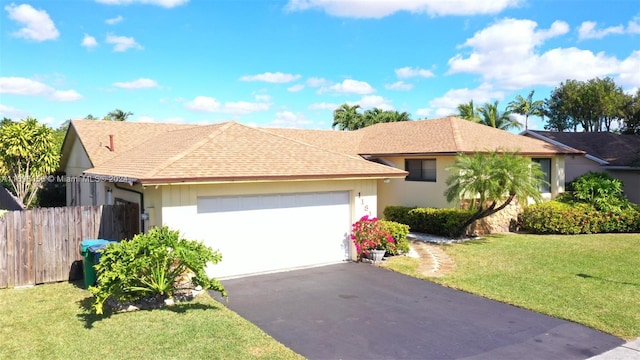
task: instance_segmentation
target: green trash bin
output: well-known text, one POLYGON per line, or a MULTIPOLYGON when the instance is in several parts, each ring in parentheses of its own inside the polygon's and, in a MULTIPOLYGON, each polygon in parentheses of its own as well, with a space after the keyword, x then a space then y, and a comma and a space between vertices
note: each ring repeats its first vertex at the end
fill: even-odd
POLYGON ((85 288, 87 288, 96 284, 97 276, 96 271, 94 267, 95 263, 95 255, 89 248, 96 245, 100 245, 111 241, 100 239, 86 239, 81 241, 80 249, 80 253, 83 257, 83 277, 85 288))

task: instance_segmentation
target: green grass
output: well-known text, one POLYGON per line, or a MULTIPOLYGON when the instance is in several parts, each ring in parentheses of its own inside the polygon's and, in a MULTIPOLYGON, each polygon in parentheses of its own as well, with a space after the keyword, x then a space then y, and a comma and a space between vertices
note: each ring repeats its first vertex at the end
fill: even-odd
MULTIPOLYGON (((608 234, 563 236, 513 235, 492 235, 484 239, 446 246, 444 250, 454 259, 457 265, 453 272, 441 278, 429 278, 434 282, 553 316, 577 322, 626 339, 632 339, 640 336, 640 234, 608 234)), ((398 257, 389 260, 386 267, 412 276, 425 278, 417 272, 418 260, 398 257)))
POLYGON ((140 311, 99 316, 90 313, 88 309, 91 301, 90 293, 69 283, 59 283, 24 289, 0 289, 0 358, 7 359, 208 359, 252 358, 259 359, 298 359, 302 358, 241 317, 203 293, 193 301, 151 311, 140 311))

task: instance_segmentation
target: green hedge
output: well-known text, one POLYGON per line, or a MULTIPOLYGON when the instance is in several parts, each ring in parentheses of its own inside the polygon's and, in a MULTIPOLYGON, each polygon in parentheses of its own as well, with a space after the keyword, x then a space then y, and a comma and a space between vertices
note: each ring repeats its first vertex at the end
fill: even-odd
POLYGON ((389 230, 395 242, 395 248, 391 249, 387 249, 387 253, 391 255, 396 255, 400 253, 405 253, 409 252, 409 243, 407 237, 409 230, 409 226, 405 224, 387 220, 380 220, 380 224, 384 229, 389 230))
POLYGON ((390 206, 385 208, 384 213, 385 219, 408 225, 412 231, 429 234, 449 237, 453 237, 457 235, 461 226, 474 212, 469 210, 449 209, 423 208, 396 206, 390 206))
POLYGON ((582 203, 570 204, 555 201, 551 201, 530 206, 524 210, 521 216, 523 230, 541 234, 572 234, 613 233, 621 233, 640 232, 640 212, 638 208, 633 207, 627 210, 613 212, 609 211, 598 211, 592 205, 582 203))

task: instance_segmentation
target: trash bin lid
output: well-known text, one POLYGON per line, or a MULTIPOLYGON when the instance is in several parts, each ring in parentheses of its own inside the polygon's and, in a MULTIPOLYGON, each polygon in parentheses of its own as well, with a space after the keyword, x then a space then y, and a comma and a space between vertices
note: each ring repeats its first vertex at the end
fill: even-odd
POLYGON ((111 242, 115 242, 114 240, 96 239, 86 239, 81 241, 80 247, 80 251, 82 255, 86 255, 87 251, 91 251, 89 248, 93 246, 104 244, 103 247, 107 244, 111 242))
POLYGON ((103 241, 90 246, 86 249, 91 253, 95 254, 97 253, 111 243, 115 243, 118 241, 104 240, 103 241))

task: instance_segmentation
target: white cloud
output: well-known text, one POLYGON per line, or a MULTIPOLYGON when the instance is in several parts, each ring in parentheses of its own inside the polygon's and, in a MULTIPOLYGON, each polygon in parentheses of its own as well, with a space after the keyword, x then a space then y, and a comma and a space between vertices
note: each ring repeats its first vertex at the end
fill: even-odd
POLYGON ((480 74, 485 82, 489 82, 498 87, 517 89, 538 85, 553 86, 567 79, 585 80, 591 78, 613 75, 620 71, 620 60, 601 52, 595 54, 589 50, 582 50, 574 47, 568 48, 557 48, 541 53, 538 48, 548 39, 568 33, 569 27, 566 23, 559 21, 554 22, 549 29, 537 29, 537 23, 530 20, 504 19, 474 34, 461 46, 471 48, 471 53, 465 56, 458 54, 449 60, 449 73, 471 73, 480 74))
POLYGON ((415 67, 416 68, 408 67, 401 68, 395 69, 396 76, 401 79, 409 78, 414 77, 423 77, 427 78, 435 76, 432 71, 415 67))
POLYGON ((306 84, 311 87, 316 87, 327 86, 331 84, 331 82, 323 78, 316 77, 312 77, 307 79, 306 84))
POLYGON ((198 96, 193 100, 186 103, 185 102, 185 106, 188 110, 200 112, 217 112, 221 108, 221 104, 215 99, 210 97, 202 96, 198 96))
POLYGON ((364 95, 373 93, 377 91, 366 82, 349 79, 347 79, 340 83, 330 86, 322 87, 319 91, 319 93, 330 92, 345 93, 349 94, 350 93, 364 95))
POLYGON ((423 114, 431 115, 432 113, 439 117, 453 115, 457 113, 457 108, 459 104, 468 103, 470 100, 474 100, 474 104, 481 105, 487 102, 504 99, 504 92, 495 90, 488 84, 483 84, 477 88, 473 89, 464 88, 460 89, 453 89, 446 92, 443 96, 436 98, 429 102, 429 107, 425 109, 421 109, 423 114))
POLYGON ((128 89, 135 89, 150 88, 154 88, 159 87, 158 83, 154 80, 146 78, 140 78, 135 80, 127 82, 116 82, 112 85, 119 88, 128 89))
POLYGON ((431 115, 432 111, 431 109, 427 108, 420 108, 414 113, 418 116, 423 119, 424 119, 431 115))
POLYGON ((81 99, 83 96, 74 90, 58 90, 41 82, 25 78, 17 77, 2 77, 0 80, 0 93, 29 96, 44 96, 53 101, 73 101, 81 99))
POLYGON ((397 82, 390 84, 385 85, 385 88, 391 90, 406 91, 411 90, 414 86, 411 84, 406 83, 402 81, 397 81, 397 82))
POLYGON ((84 34, 84 37, 82 41, 81 45, 89 49, 93 48, 99 45, 95 37, 91 36, 87 34, 84 34))
POLYGON ((9 18, 25 26, 12 34, 14 36, 37 41, 53 40, 59 37, 59 32, 46 11, 42 10, 37 10, 30 5, 26 4, 16 5, 12 3, 4 8, 8 12, 9 18))
POLYGON ((640 34, 640 20, 632 20, 634 21, 629 21, 628 24, 626 31, 630 34, 640 34))
POLYGON ((364 109, 374 108, 378 108, 382 110, 392 110, 395 108, 390 104, 390 100, 385 98, 381 96, 373 95, 369 95, 367 96, 363 96, 360 100, 353 102, 348 103, 352 105, 358 104, 364 109))
POLYGON ((332 111, 339 107, 339 104, 329 103, 324 102, 320 103, 314 103, 308 106, 308 109, 313 110, 332 110, 332 111))
POLYGON ((113 51, 118 52, 123 52, 131 48, 140 49, 144 49, 141 45, 137 43, 133 37, 117 36, 109 34, 106 38, 106 42, 114 45, 113 51))
POLYGON ((74 90, 57 90, 50 94, 49 99, 54 101, 69 102, 78 100, 82 98, 82 95, 77 92, 74 90))
POLYGON ((229 102, 221 103, 217 100, 215 98, 203 96, 198 96, 193 100, 185 103, 185 108, 192 111, 202 112, 221 113, 237 115, 249 114, 251 113, 269 110, 271 104, 263 102, 245 102, 247 101, 229 102))
POLYGON ((496 0, 488 1, 466 0, 447 1, 439 0, 405 0, 383 1, 348 0, 290 0, 284 9, 288 11, 302 11, 316 8, 324 10, 329 15, 341 17, 366 18, 381 18, 403 10, 413 13, 426 13, 432 16, 459 15, 494 14, 498 13, 508 8, 517 6, 523 1, 519 0, 496 0))
POLYGON ((282 111, 276 113, 276 119, 271 122, 269 126, 273 127, 286 128, 303 128, 308 125, 313 123, 309 120, 301 113, 294 113, 290 111, 282 111))
POLYGON ((174 7, 179 6, 188 2, 190 0, 96 0, 96 2, 111 5, 127 5, 135 3, 154 5, 161 6, 161 7, 170 8, 174 7))
POLYGON ((114 18, 110 18, 106 20, 105 19, 105 23, 110 25, 114 25, 123 21, 124 19, 122 16, 118 15, 118 16, 114 18))
POLYGON ((270 95, 266 94, 258 94, 254 97, 256 101, 264 102, 268 102, 271 101, 272 97, 270 95))
POLYGON ((304 89, 305 87, 305 86, 301 84, 297 84, 287 88, 288 91, 291 92, 298 92, 304 89))
POLYGON ((241 81, 261 81, 271 83, 286 83, 294 81, 300 78, 302 75, 287 74, 279 72, 274 73, 266 72, 262 74, 252 75, 245 75, 240 78, 241 81))
POLYGON ((596 30, 597 23, 593 21, 584 21, 578 29, 579 39, 583 40, 586 39, 600 39, 608 35, 613 34, 623 34, 625 31, 624 26, 621 25, 609 27, 602 29, 596 30))
POLYGON ((636 87, 640 86, 640 50, 635 50, 628 58, 621 62, 620 67, 620 73, 616 79, 616 83, 623 86, 629 86, 636 87))
POLYGON ((12 119, 18 119, 26 117, 28 114, 27 112, 23 110, 17 109, 13 107, 0 104, 0 117, 4 117, 12 119))

